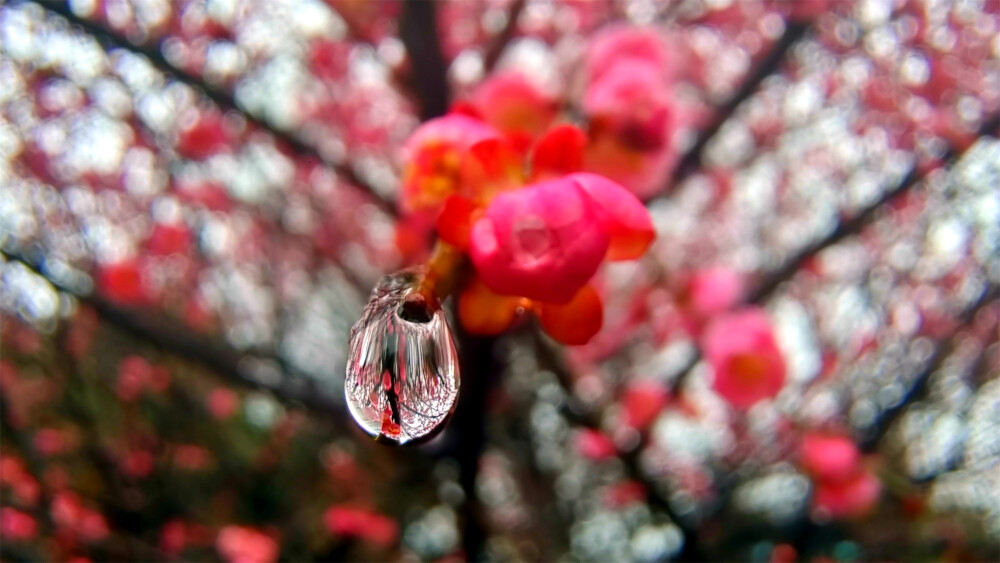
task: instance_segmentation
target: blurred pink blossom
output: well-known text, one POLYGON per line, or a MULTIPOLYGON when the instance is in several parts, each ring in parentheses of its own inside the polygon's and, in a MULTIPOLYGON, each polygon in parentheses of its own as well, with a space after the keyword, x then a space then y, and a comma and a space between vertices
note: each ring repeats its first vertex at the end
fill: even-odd
POLYGON ((833 518, 851 518, 864 516, 874 508, 881 494, 882 486, 876 475, 867 469, 863 469, 844 481, 816 481, 813 499, 813 506, 815 511, 833 518))
POLYGON ((5 506, 0 509, 0 539, 7 541, 22 541, 30 539, 36 535, 38 527, 37 522, 33 516, 14 508, 5 506))
POLYGON ((849 437, 819 433, 808 433, 803 437, 800 452, 800 462, 803 468, 818 480, 828 482, 844 482, 856 474, 861 460, 861 455, 855 443, 849 437))
POLYGON ((612 458, 617 455, 617 448, 611 438, 596 430, 585 428, 577 431, 574 440, 576 449, 582 456, 593 461, 599 461, 612 458))
POLYGON ((395 542, 398 535, 398 526, 392 518, 368 509, 345 505, 331 506, 324 514, 324 522, 329 532, 334 535, 359 538, 383 546, 389 546, 395 542))
POLYGON ((273 538, 254 528, 234 525, 224 526, 220 531, 216 539, 216 548, 220 555, 229 563, 269 563, 277 560, 278 550, 278 544, 273 538))
POLYGON ((740 409, 747 409, 762 400, 774 397, 783 387, 785 379, 785 363, 774 336, 770 321, 764 310, 757 308, 747 308, 736 312, 716 317, 711 321, 702 337, 702 351, 714 371, 714 387, 717 393, 733 406, 740 409))
POLYGON ((558 114, 558 101, 523 74, 515 71, 492 73, 472 92, 471 103, 484 121, 504 133, 512 144, 522 152, 526 151, 537 137, 548 129, 558 114))
POLYGON ((206 401, 208 410, 213 417, 218 420, 225 420, 232 416, 237 410, 240 404, 240 400, 238 394, 229 388, 223 387, 217 387, 210 392, 206 401))

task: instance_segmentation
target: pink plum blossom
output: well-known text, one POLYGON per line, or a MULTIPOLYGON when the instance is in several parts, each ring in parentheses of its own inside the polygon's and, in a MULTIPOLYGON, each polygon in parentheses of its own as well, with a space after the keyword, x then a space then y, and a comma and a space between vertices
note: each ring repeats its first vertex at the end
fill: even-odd
POLYGON ((817 479, 826 482, 843 482, 851 478, 857 471, 861 460, 861 456, 855 443, 849 437, 817 433, 810 433, 803 437, 800 452, 800 462, 803 468, 817 479))
POLYGON ((733 406, 740 409, 747 409, 762 400, 774 397, 781 389, 785 380, 785 363, 774 336, 771 324, 765 312, 758 308, 748 308, 733 313, 717 317, 708 325, 702 338, 702 351, 714 371, 714 387, 717 393, 733 406))
POLYGON ((274 539, 260 531, 249 527, 229 525, 220 530, 216 539, 216 548, 220 555, 229 563, 268 563, 276 560, 278 553, 278 544, 274 539))
POLYGON ((594 36, 590 43, 586 61, 586 68, 589 82, 593 83, 598 80, 611 68, 627 60, 643 62, 653 66, 663 78, 670 70, 670 59, 666 43, 656 29, 626 25, 612 25, 594 36))
POLYGON ((815 511, 833 518, 854 518, 863 516, 871 511, 878 501, 881 494, 882 486, 880 481, 874 473, 865 469, 858 472, 851 477, 844 481, 818 481, 815 485, 813 500, 813 506, 815 511))
POLYGON ((503 137, 497 130, 478 119, 457 113, 453 113, 443 117, 431 120, 421 125, 409 139, 403 149, 404 166, 402 191, 403 207, 409 211, 437 210, 450 195, 463 193, 462 167, 472 147, 484 141, 500 141, 503 137))
POLYGON ((607 251, 610 241, 609 233, 604 229, 592 202, 573 181, 561 178, 535 184, 516 191, 499 194, 489 205, 480 219, 474 223, 470 235, 470 255, 482 280, 494 291, 501 294, 523 296, 530 299, 553 303, 567 303, 597 270, 607 251))
POLYGON ((523 74, 514 70, 491 75, 473 91, 471 103, 483 120, 504 133, 515 146, 523 151, 527 149, 535 138, 547 130, 557 115, 558 107, 557 100, 523 74))
POLYGON ((643 254, 655 235, 648 213, 636 199, 619 185, 594 174, 578 173, 539 183, 497 196, 473 225, 470 235, 470 255, 484 283, 497 293, 521 296, 548 303, 568 303, 593 275, 603 259, 631 259, 643 254))

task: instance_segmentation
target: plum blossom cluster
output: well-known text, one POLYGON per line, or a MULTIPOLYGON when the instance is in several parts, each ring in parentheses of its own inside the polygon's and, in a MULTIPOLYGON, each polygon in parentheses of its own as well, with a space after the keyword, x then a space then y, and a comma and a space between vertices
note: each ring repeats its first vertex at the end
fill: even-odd
POLYGON ((604 260, 632 260, 644 254, 655 235, 649 214, 633 194, 617 183, 599 175, 581 172, 587 135, 573 125, 557 125, 538 135, 532 113, 502 106, 497 121, 510 127, 508 136, 479 119, 456 113, 428 122, 416 131, 406 148, 406 169, 404 173, 404 207, 438 214, 436 225, 441 241, 469 255, 476 275, 459 297, 459 317, 468 331, 481 334, 497 334, 508 328, 524 310, 535 310, 543 327, 556 339, 569 344, 585 344, 601 326, 601 303, 597 292, 587 284, 604 260), (526 127, 514 128, 512 116, 528 116, 515 123, 526 127), (534 131, 538 140, 524 143, 534 131))

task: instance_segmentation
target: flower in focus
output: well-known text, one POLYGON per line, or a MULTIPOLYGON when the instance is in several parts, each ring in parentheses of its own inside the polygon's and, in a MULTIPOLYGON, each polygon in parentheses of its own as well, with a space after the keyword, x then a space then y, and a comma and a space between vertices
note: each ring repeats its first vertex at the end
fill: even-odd
POLYGON ((468 237, 468 250, 481 284, 473 283, 460 299, 460 317, 467 328, 480 333, 496 333, 507 328, 514 319, 518 308, 534 308, 545 330, 555 339, 567 344, 585 344, 601 327, 603 316, 600 295, 587 284, 603 261, 633 259, 645 252, 655 235, 648 213, 635 197, 614 182, 593 174, 577 173, 541 182, 497 196, 472 225, 468 237), (486 327, 476 320, 487 314, 491 320, 486 327), (505 298, 501 296, 521 297, 529 301, 505 298))
POLYGON ((708 362, 714 370, 714 389, 735 408, 746 409, 762 400, 774 397, 782 389, 785 379, 785 363, 774 336, 771 324, 765 312, 758 308, 749 308, 717 317, 710 322, 702 337, 702 349, 708 362))
MULTIPOLYGON (((411 212, 437 212, 448 197, 455 194, 473 197, 471 180, 473 160, 499 166, 506 164, 490 158, 494 152, 504 147, 505 142, 500 132, 482 121, 465 115, 453 113, 443 117, 431 120, 420 126, 409 139, 403 149, 404 161, 402 199, 404 208, 411 212)), ((520 174, 519 166, 515 173, 520 174)))
POLYGON ((503 133, 511 144, 522 153, 526 151, 535 139, 548 129, 557 116, 558 102, 528 78, 520 72, 509 71, 494 74, 483 81, 472 93, 471 104, 483 120, 503 133))
POLYGON ((596 208, 575 182, 567 177, 544 182, 497 196, 471 228, 469 244, 470 255, 480 278, 495 292, 506 295, 516 295, 551 303, 564 303, 571 299, 595 272, 607 252, 611 237, 599 221, 596 208))
POLYGON ((276 560, 278 553, 278 543, 269 536, 258 530, 248 527, 229 525, 220 530, 216 539, 216 548, 223 559, 230 563, 268 563, 276 560))
POLYGON ((423 203, 407 206, 414 210, 427 203, 429 209, 442 202, 436 228, 442 241, 469 255, 477 271, 459 299, 459 316, 466 328, 475 334, 497 334, 507 328, 526 310, 535 310, 544 329, 556 340, 569 344, 585 344, 601 327, 603 316, 600 295, 586 285, 604 260, 632 260, 642 255, 656 236, 647 209, 624 187, 599 175, 580 172, 587 135, 572 125, 560 125, 549 130, 531 147, 525 163, 507 140, 473 117, 453 114, 422 126, 411 138, 406 180, 411 200, 423 203), (440 142, 451 134, 452 142, 440 142), (525 180, 535 182, 523 187, 525 180))

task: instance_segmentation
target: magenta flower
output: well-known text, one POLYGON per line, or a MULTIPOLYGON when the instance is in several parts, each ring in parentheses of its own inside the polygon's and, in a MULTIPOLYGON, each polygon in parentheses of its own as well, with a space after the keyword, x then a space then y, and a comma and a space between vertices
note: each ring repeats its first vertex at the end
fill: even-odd
POLYGON ((576 184, 565 177, 539 183, 519 190, 498 195, 485 211, 484 216, 474 223, 470 235, 470 255, 482 280, 495 292, 507 295, 516 295, 551 303, 567 303, 595 272, 606 254, 610 241, 609 233, 604 229, 593 205, 576 184))
POLYGON ((389 546, 396 542, 398 535, 398 526, 395 520, 390 517, 368 509, 346 505, 337 505, 329 508, 324 514, 324 522, 329 532, 336 536, 359 538, 380 546, 389 546))
POLYGON ((406 163, 403 173, 402 195, 404 208, 409 211, 437 211, 446 199, 453 194, 469 195, 464 187, 462 166, 468 161, 469 151, 476 145, 485 141, 502 141, 501 133, 482 121, 465 115, 453 113, 443 117, 431 120, 421 125, 409 139, 403 149, 403 158, 406 163))
POLYGON ((880 497, 882 486, 880 481, 876 475, 867 469, 856 472, 853 476, 842 482, 820 481, 815 484, 813 503, 814 512, 833 518, 855 518, 863 516, 872 510, 880 497))
POLYGON ((224 560, 230 563, 268 563, 276 560, 278 553, 278 545, 276 541, 261 531, 248 527, 229 525, 220 530, 216 539, 216 548, 224 560))
POLYGON ((774 397, 781 389, 785 380, 785 363, 776 342, 770 322, 765 312, 758 308, 749 308, 715 318, 708 326, 702 338, 702 351, 714 371, 714 387, 717 393, 733 406, 740 409, 747 409, 762 400, 774 397))
POLYGON ((503 295, 514 295, 548 303, 568 303, 594 274, 605 257, 613 260, 634 258, 642 254, 654 236, 651 220, 644 207, 625 189, 611 181, 592 174, 573 174, 498 195, 472 227, 470 235, 470 255, 483 282, 493 291, 503 295))
POLYGON ((583 99, 583 107, 590 120, 595 136, 607 133, 613 134, 626 147, 639 151, 655 151, 667 145, 674 112, 669 92, 657 77, 658 69, 645 61, 625 60, 609 68, 600 79, 589 87, 583 99))
POLYGON ((600 80, 608 70, 625 61, 633 61, 646 63, 657 69, 657 76, 666 79, 670 68, 670 59, 666 43, 656 29, 626 25, 616 25, 608 27, 592 39, 587 55, 586 66, 589 83, 600 80))
POLYGON ((485 121, 505 134, 510 142, 518 149, 526 151, 535 139, 550 128, 558 113, 558 101, 520 72, 510 71, 493 74, 485 79, 472 93, 471 102, 476 111, 485 121))
POLYGON ((810 433, 803 437, 800 452, 800 462, 803 468, 818 480, 828 482, 843 482, 849 480, 858 470, 861 459, 860 453, 855 443, 848 437, 816 433, 810 433))

